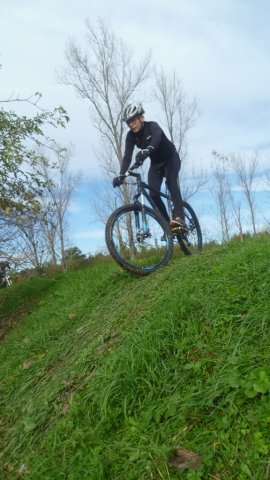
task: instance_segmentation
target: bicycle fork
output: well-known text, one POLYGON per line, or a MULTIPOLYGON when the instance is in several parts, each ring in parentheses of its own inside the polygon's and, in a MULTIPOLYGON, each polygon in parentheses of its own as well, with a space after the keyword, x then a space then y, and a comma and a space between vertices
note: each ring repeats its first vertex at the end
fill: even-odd
POLYGON ((170 220, 174 219, 173 218, 173 212, 172 208, 171 195, 166 182, 165 180, 165 193, 167 197, 167 209, 170 220))
POLYGON ((136 237, 137 241, 142 242, 143 242, 144 239, 149 237, 150 236, 151 236, 148 224, 147 222, 145 208, 144 197, 145 196, 141 195, 141 222, 140 219, 140 212, 138 211, 135 212, 135 219, 136 233, 136 237))

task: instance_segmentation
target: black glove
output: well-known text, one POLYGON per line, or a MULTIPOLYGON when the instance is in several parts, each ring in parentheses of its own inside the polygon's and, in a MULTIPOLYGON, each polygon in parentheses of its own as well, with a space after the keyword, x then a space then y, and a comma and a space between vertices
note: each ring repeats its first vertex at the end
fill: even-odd
POLYGON ((113 181, 113 188, 119 187, 123 184, 124 180, 124 176, 120 175, 120 176, 114 178, 113 181))
POLYGON ((148 148, 141 150, 137 153, 136 158, 136 164, 139 166, 141 166, 146 158, 147 158, 154 149, 153 147, 149 146, 148 148))

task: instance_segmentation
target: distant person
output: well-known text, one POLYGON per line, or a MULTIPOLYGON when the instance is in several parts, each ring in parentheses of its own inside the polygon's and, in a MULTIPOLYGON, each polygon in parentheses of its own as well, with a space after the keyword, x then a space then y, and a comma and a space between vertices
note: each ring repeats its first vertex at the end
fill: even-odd
POLYGON ((2 260, 4 261, 0 261, 0 272, 5 272, 7 268, 10 268, 9 262, 6 260, 2 260))
POLYGON ((2 260, 4 261, 0 261, 0 288, 1 288, 6 285, 7 268, 8 269, 10 269, 10 266, 8 261, 6 260, 2 260))
POLYGON ((173 143, 167 137, 162 129, 155 121, 144 121, 144 110, 141 103, 128 105, 125 109, 123 119, 130 129, 126 137, 125 150, 119 176, 113 179, 113 188, 119 186, 124 182, 121 176, 125 174, 131 164, 132 156, 135 145, 140 149, 136 156, 136 164, 141 165, 148 156, 151 162, 148 174, 148 182, 149 186, 159 192, 164 178, 166 179, 167 185, 170 192, 173 204, 173 219, 170 223, 170 221, 166 208, 161 198, 158 193, 150 192, 151 198, 162 215, 170 224, 171 228, 179 227, 184 230, 186 229, 182 204, 182 199, 178 179, 181 163, 180 158, 173 143))

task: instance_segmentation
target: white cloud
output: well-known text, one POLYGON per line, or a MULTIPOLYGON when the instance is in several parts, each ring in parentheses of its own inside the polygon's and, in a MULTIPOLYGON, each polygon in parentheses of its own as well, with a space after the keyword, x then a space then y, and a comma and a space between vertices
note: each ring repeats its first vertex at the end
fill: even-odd
MULTIPOLYGON (((71 121, 66 130, 58 133, 60 142, 71 142, 75 145, 76 163, 79 168, 99 174, 99 169, 94 156, 94 147, 97 143, 97 135, 90 122, 87 103, 76 97, 72 89, 56 83, 55 69, 64 64, 64 49, 69 36, 82 43, 85 30, 84 22, 87 17, 93 22, 100 16, 107 17, 116 33, 132 47, 137 58, 141 57, 147 49, 152 49, 154 61, 169 70, 175 68, 183 81, 187 93, 198 98, 202 115, 190 135, 190 153, 195 160, 199 157, 208 162, 211 149, 225 150, 256 149, 268 139, 270 106, 270 65, 269 58, 270 36, 269 31, 270 9, 266 1, 261 0, 255 3, 232 0, 222 4, 209 0, 182 1, 178 4, 173 0, 155 2, 155 8, 141 0, 137 1, 131 16, 129 2, 119 2, 117 12, 109 1, 101 0, 98 4, 84 0, 79 0, 75 5, 61 0, 42 2, 28 0, 22 4, 12 1, 3 5, 1 15, 4 20, 2 24, 1 61, 4 67, 1 73, 2 95, 7 96, 13 92, 27 95, 37 90, 44 92, 44 102, 49 108, 62 103, 71 115, 71 121), (16 37, 10 37, 9 31, 17 31, 16 37)), ((149 114, 154 113, 154 106, 149 104, 149 114)))

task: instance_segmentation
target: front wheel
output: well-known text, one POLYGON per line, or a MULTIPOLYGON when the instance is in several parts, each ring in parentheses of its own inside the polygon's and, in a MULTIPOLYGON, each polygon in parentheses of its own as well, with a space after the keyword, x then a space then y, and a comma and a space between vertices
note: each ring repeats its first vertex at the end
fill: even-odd
POLYGON ((112 256, 120 266, 133 273, 144 276, 148 275, 168 263, 172 255, 173 243, 172 233, 166 221, 156 212, 150 208, 139 204, 129 204, 121 207, 114 211, 109 218, 106 225, 106 240, 107 246, 112 256))
POLYGON ((183 202, 183 206, 184 212, 185 223, 188 229, 186 233, 179 233, 176 237, 181 249, 185 255, 190 255, 202 249, 202 234, 199 222, 197 217, 193 209, 187 202, 183 202))

